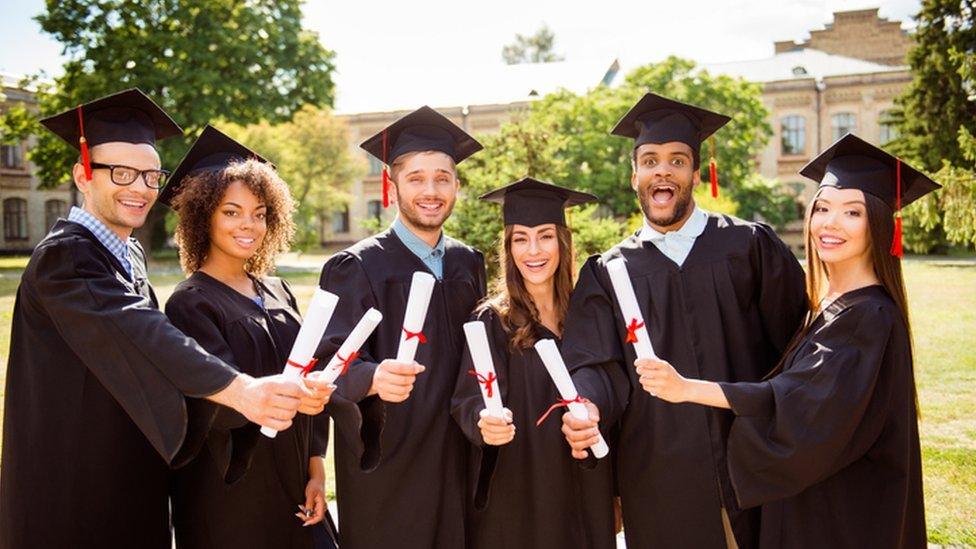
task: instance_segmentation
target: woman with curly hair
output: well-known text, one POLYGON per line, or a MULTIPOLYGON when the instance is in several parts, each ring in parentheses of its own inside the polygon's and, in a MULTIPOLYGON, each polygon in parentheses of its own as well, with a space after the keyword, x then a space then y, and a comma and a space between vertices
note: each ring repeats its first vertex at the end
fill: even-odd
MULTIPOLYGON (((270 276, 276 256, 288 249, 294 233, 293 204, 288 188, 267 161, 208 125, 175 172, 160 199, 180 213, 176 233, 182 268, 190 276, 179 284, 165 306, 171 322, 213 354, 249 374, 261 376, 279 374, 302 324, 295 298, 285 280, 270 276)), ((210 547, 329 547, 332 536, 322 526, 328 522, 324 483, 324 457, 327 441, 327 417, 321 414, 314 422, 325 424, 313 430, 313 416, 297 414, 292 427, 272 439, 259 435, 259 427, 230 409, 191 399, 188 403, 191 432, 208 432, 203 447, 189 464, 175 473, 172 501, 177 546, 181 548, 210 547)))
POLYGON ((500 252, 501 272, 496 289, 474 312, 474 319, 485 323, 497 380, 474 375, 471 351, 465 352, 452 402, 452 415, 474 447, 470 466, 469 537, 473 549, 493 547, 536 549, 576 547, 615 548, 612 476, 608 459, 582 467, 567 452, 559 420, 535 422, 560 396, 533 345, 538 339, 560 339, 576 269, 571 233, 565 222, 564 208, 597 199, 593 196, 527 178, 480 197, 503 204, 504 238, 500 252), (504 419, 487 415, 479 384, 499 391, 507 411, 504 419))

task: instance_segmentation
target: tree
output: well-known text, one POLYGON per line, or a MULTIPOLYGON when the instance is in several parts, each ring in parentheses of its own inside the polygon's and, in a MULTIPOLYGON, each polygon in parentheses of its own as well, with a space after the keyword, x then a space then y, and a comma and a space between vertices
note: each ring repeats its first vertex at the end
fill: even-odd
POLYGON ((913 75, 913 81, 896 101, 898 108, 895 119, 900 136, 885 148, 932 175, 944 188, 907 207, 904 214, 906 248, 914 252, 925 253, 951 245, 974 246, 976 199, 976 152, 972 137, 976 132, 976 34, 976 3, 971 0, 925 0, 918 15, 913 47, 907 56, 913 75))
POLYGON ((297 207, 294 217, 297 229, 295 247, 304 250, 320 244, 320 233, 324 215, 338 211, 349 203, 349 183, 362 176, 366 169, 361 159, 352 155, 349 149, 350 136, 346 123, 332 114, 330 110, 306 106, 299 110, 290 122, 274 125, 266 122, 245 127, 232 126, 227 129, 228 133, 267 158, 276 165, 278 172, 288 184, 297 207))
MULTIPOLYGON (((287 120, 305 104, 330 105, 333 99, 333 54, 320 44, 317 35, 302 28, 300 0, 106 0, 46 0, 46 11, 36 18, 43 29, 62 44, 65 57, 64 74, 56 79, 53 87, 37 90, 41 117, 52 114, 106 94, 136 86, 148 93, 188 131, 185 138, 160 142, 160 150, 165 166, 174 166, 200 129, 215 118, 243 124, 266 120, 274 122, 287 120)), ((45 187, 64 182, 78 153, 35 125, 31 129, 40 137, 30 156, 45 187)), ((160 228, 161 208, 153 208, 147 226, 160 228)), ((166 235, 161 230, 153 231, 152 244, 160 244, 166 235)))
POLYGON ((503 46, 502 56, 505 63, 511 65, 525 63, 544 63, 562 61, 565 57, 554 52, 555 34, 544 24, 535 34, 528 36, 516 34, 515 43, 503 46))

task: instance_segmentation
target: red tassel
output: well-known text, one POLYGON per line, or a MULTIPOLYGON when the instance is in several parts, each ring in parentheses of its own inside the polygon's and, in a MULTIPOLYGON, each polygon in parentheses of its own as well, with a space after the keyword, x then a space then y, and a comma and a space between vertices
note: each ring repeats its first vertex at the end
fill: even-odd
POLYGON ((901 162, 899 158, 896 165, 896 212, 894 232, 890 253, 894 256, 901 258, 903 257, 903 236, 901 211, 901 162))
POLYGON ((78 105, 77 110, 79 121, 79 147, 86 180, 87 181, 92 181, 92 170, 88 145, 84 133, 83 118, 82 107, 78 105))
POLYGON ((716 164, 714 159, 711 159, 709 166, 710 181, 711 187, 711 195, 714 199, 718 197, 718 188, 717 169, 716 164))
POLYGON ((899 213, 895 218, 895 224, 894 235, 890 252, 894 256, 901 258, 903 257, 902 232, 902 219, 899 213))
POLYGON ((383 206, 384 209, 389 207, 389 199, 388 194, 390 182, 387 164, 387 131, 385 128, 382 135, 382 144, 383 156, 382 160, 384 165, 382 172, 382 184, 383 206))

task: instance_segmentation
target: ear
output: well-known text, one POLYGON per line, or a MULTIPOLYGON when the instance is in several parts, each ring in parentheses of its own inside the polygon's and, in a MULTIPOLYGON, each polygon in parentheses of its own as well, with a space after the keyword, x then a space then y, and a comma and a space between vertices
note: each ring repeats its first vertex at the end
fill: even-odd
POLYGON ((701 182, 701 175, 700 168, 693 171, 693 189, 698 186, 701 182))
POLYGON ((86 179, 84 166, 80 163, 75 163, 72 170, 73 182, 81 194, 86 195, 89 191, 91 182, 86 179))
POLYGON ((632 171, 631 180, 631 184, 632 190, 637 191, 639 185, 637 173, 636 169, 635 169, 633 170, 632 171))

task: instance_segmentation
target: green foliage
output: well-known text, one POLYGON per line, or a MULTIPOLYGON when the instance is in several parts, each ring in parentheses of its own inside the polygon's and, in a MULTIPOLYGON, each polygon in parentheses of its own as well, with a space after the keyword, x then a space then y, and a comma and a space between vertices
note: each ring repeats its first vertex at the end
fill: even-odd
POLYGON ((774 227, 783 227, 789 222, 801 217, 800 206, 795 195, 792 190, 775 180, 769 180, 758 174, 751 174, 742 180, 735 193, 735 200, 737 204, 737 215, 743 219, 752 220, 757 219, 769 224, 774 227))
POLYGON ((503 47, 502 56, 505 63, 511 65, 525 63, 541 63, 561 61, 565 58, 554 52, 555 34, 544 24, 535 34, 528 36, 516 34, 515 42, 503 47))
POLYGON ((297 229, 294 247, 304 251, 319 244, 323 216, 339 210, 349 203, 349 183, 362 176, 366 168, 362 160, 351 155, 348 146, 350 139, 347 123, 333 115, 329 109, 306 106, 297 111, 290 122, 275 124, 265 122, 244 127, 232 126, 227 129, 228 133, 266 157, 276 165, 280 175, 288 184, 297 207, 294 217, 297 229))

